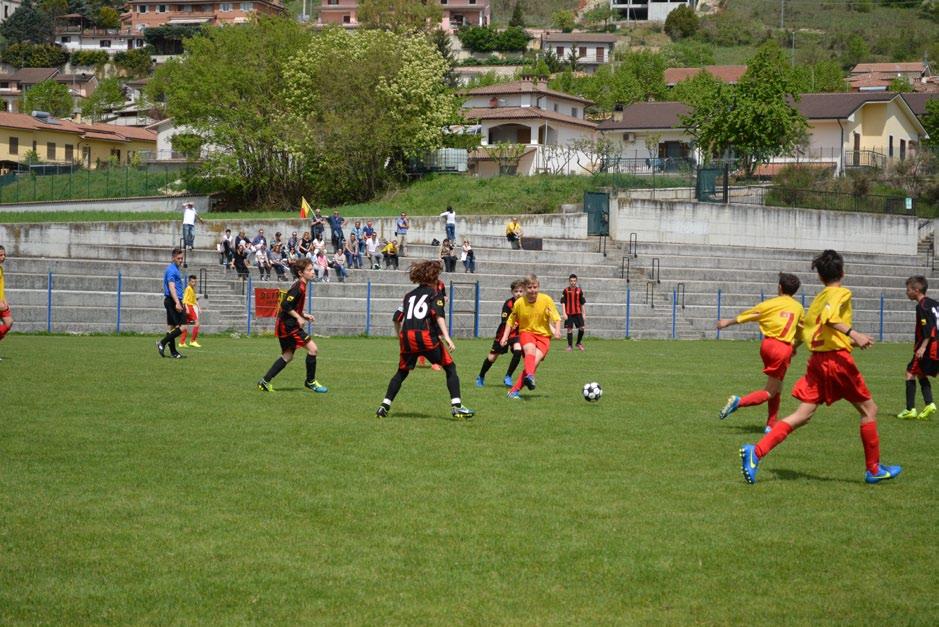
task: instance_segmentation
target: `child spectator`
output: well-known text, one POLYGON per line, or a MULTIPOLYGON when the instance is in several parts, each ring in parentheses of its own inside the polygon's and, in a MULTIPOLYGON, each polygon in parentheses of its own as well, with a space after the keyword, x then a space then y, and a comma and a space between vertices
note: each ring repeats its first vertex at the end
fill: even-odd
POLYGON ((324 251, 322 250, 316 253, 314 260, 314 267, 316 275, 318 281, 325 282, 329 282, 329 263, 324 251))

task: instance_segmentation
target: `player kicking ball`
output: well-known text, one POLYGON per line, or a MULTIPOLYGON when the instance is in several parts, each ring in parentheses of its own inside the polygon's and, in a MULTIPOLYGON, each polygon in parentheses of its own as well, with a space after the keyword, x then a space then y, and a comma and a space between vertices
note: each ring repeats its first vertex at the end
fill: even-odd
POLYGON ((740 450, 742 472, 747 483, 755 483, 759 465, 768 453, 784 441, 792 431, 808 423, 821 403, 830 405, 841 399, 847 399, 860 414, 860 435, 864 449, 866 466, 865 481, 872 484, 895 478, 901 473, 902 468, 881 463, 876 417, 877 407, 851 355, 853 344, 864 350, 874 344, 868 336, 853 329, 852 318, 851 291, 841 286, 844 275, 842 255, 833 250, 825 250, 813 260, 812 265, 825 287, 814 299, 805 317, 802 337, 811 352, 805 375, 796 382, 791 395, 801 402, 795 412, 779 421, 756 445, 744 444, 740 450))
POLYGON ((741 407, 755 406, 765 403, 769 406, 765 432, 769 433, 777 421, 782 385, 797 343, 804 311, 802 305, 793 298, 800 286, 800 280, 793 274, 779 273, 778 296, 766 300, 730 319, 720 319, 716 325, 719 330, 737 324, 757 321, 764 338, 759 349, 764 365, 763 373, 768 376, 764 389, 751 392, 743 397, 731 395, 719 413, 719 418, 723 420, 741 407))
POLYGON ((520 399, 520 390, 523 385, 532 390, 536 388, 535 375, 538 366, 548 354, 552 336, 556 339, 561 339, 561 317, 552 298, 545 294, 539 293, 540 285, 539 279, 532 273, 525 280, 525 297, 516 300, 500 340, 501 346, 506 346, 513 326, 518 325, 519 337, 524 353, 524 369, 516 382, 507 394, 507 398, 515 400, 520 399))
POLYGON ((914 334, 914 355, 906 368, 906 409, 898 414, 898 418, 909 420, 928 420, 937 410, 932 396, 931 383, 928 377, 935 377, 939 371, 939 342, 937 342, 937 312, 939 312, 939 303, 926 296, 928 285, 926 278, 920 275, 910 277, 906 282, 906 294, 909 299, 916 301, 916 320, 914 334), (918 413, 915 409, 916 385, 918 379, 925 404, 923 411, 918 413))
POLYGON ((398 369, 389 382, 385 397, 376 411, 376 417, 383 418, 388 415, 392 404, 406 378, 416 365, 419 358, 424 357, 430 363, 441 367, 446 377, 446 383, 451 399, 451 416, 458 418, 471 418, 475 412, 462 404, 459 378, 450 352, 456 349, 447 329, 443 296, 438 291, 438 278, 442 268, 437 261, 422 261, 412 265, 409 274, 410 281, 419 285, 405 295, 402 304, 395 312, 393 320, 400 347, 398 369))
POLYGON ((505 387, 511 387, 513 383, 512 376, 522 357, 522 348, 519 340, 517 327, 510 332, 508 345, 502 346, 500 342, 507 321, 517 300, 524 296, 524 280, 516 280, 511 285, 512 297, 505 301, 502 308, 500 325, 497 330, 489 352, 482 364, 480 372, 476 379, 476 387, 484 387, 484 379, 489 370, 500 355, 506 354, 511 346, 512 357, 504 378, 505 387))

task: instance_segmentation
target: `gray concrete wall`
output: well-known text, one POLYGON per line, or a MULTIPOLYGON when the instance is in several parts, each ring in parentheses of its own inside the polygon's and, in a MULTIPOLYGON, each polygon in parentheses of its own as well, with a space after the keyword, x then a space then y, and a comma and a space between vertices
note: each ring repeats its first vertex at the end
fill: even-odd
POLYGON ((692 201, 667 201, 619 198, 612 202, 610 221, 611 237, 615 240, 628 240, 630 233, 636 233, 640 241, 654 242, 798 249, 803 250, 819 250, 830 248, 842 251, 916 255, 918 239, 918 221, 916 217, 862 213, 766 207, 747 205, 701 203, 692 201))
POLYGON ((171 197, 146 197, 119 199, 103 199, 27 202, 12 204, 0 204, 0 212, 64 212, 87 211, 122 212, 161 212, 180 211, 184 202, 192 202, 199 213, 207 213, 209 206, 209 196, 183 195, 171 197))

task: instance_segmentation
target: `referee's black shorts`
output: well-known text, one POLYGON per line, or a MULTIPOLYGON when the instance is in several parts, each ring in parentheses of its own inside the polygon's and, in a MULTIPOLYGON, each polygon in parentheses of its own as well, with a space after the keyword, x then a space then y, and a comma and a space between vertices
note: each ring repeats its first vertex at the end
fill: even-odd
POLYGON ((185 325, 187 320, 187 315, 184 306, 182 311, 177 311, 175 307, 175 302, 172 297, 166 296, 164 299, 164 305, 166 312, 166 321, 168 326, 175 327, 185 325))

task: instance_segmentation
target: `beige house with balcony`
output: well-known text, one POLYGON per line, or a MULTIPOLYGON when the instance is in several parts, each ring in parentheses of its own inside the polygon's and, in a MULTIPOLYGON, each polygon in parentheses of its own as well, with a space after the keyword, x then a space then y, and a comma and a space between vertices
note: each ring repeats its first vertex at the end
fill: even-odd
MULTIPOLYGON (((442 12, 440 28, 448 33, 452 33, 463 26, 488 26, 491 22, 491 13, 490 0, 436 0, 440 5, 442 12)), ((316 26, 343 26, 349 28, 354 28, 359 26, 358 10, 359 6, 358 0, 321 0, 317 13, 316 26)))

